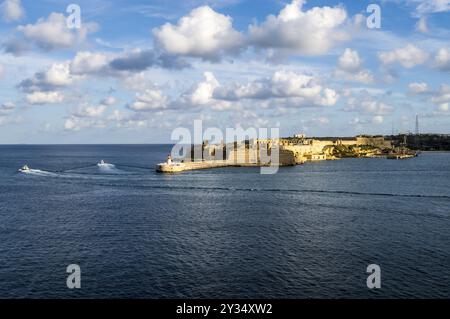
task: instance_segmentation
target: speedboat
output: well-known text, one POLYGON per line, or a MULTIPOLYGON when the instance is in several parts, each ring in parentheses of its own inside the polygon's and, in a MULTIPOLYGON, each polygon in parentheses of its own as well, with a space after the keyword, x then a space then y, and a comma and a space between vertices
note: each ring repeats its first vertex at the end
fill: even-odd
POLYGON ((101 163, 96 164, 100 167, 106 167, 112 165, 107 163, 102 159, 100 162, 101 163))
POLYGON ((29 169, 28 165, 25 165, 17 171, 24 173, 30 172, 30 167, 29 169))

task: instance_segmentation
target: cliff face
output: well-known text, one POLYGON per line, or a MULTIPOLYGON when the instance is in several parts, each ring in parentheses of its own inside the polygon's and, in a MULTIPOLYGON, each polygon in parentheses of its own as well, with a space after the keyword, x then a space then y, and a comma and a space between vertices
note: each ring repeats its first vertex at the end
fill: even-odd
POLYGON ((262 140, 264 139, 246 141, 216 145, 210 145, 206 142, 201 145, 197 145, 192 147, 189 161, 219 161, 224 160, 234 165, 247 166, 257 166, 266 165, 277 161, 281 166, 301 164, 307 161, 313 161, 328 160, 347 157, 370 157, 381 155, 385 150, 393 148, 391 142, 383 137, 360 136, 355 138, 347 138, 343 139, 337 138, 327 139, 323 138, 319 139, 300 137, 262 140), (272 157, 274 151, 277 155, 277 160, 272 157))

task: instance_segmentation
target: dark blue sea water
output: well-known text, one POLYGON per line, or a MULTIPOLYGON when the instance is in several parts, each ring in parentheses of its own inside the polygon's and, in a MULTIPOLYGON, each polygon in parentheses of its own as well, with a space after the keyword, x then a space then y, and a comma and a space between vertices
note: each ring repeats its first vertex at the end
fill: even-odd
POLYGON ((401 161, 381 159, 348 159, 315 163, 281 169, 277 175, 260 175, 258 168, 232 168, 187 172, 176 175, 159 175, 152 170, 155 164, 164 160, 170 149, 167 145, 122 146, 0 146, 0 298, 77 298, 81 297, 120 298, 274 298, 450 298, 450 153, 425 153, 417 158, 401 161), (366 266, 373 263, 381 265, 382 288, 370 291, 366 285, 366 266), (66 286, 66 266, 74 263, 81 266, 81 289, 69 290, 66 286), (20 174, 15 171, 25 163, 38 170, 31 174, 20 174), (102 159, 115 164, 114 168, 102 170, 94 165, 102 159))

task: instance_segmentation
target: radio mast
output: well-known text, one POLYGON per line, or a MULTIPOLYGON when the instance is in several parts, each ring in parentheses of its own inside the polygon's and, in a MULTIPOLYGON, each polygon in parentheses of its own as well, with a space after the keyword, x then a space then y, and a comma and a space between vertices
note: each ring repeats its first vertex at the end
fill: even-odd
POLYGON ((415 129, 415 135, 419 135, 420 134, 419 127, 419 116, 420 115, 416 114, 416 118, 415 129))

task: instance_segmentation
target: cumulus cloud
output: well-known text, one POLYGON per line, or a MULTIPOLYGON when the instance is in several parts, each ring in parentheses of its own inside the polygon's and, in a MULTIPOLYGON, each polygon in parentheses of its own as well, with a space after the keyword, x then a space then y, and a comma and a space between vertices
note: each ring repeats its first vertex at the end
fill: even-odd
POLYGON ((16 106, 13 102, 9 101, 8 102, 4 102, 0 107, 1 110, 7 110, 5 111, 13 110, 16 106))
POLYGON ((384 117, 380 115, 376 115, 378 116, 374 116, 372 119, 372 123, 375 124, 382 124, 384 120, 384 117))
POLYGON ((63 63, 56 63, 51 65, 46 71, 40 72, 35 73, 33 77, 24 80, 18 85, 22 90, 26 92, 45 91, 53 91, 59 88, 67 86, 73 83, 76 78, 70 71, 70 62, 65 62, 63 63))
POLYGON ((278 16, 270 15, 266 19, 261 25, 254 24, 249 27, 250 42, 257 47, 275 49, 307 55, 312 55, 323 54, 327 52, 338 42, 349 39, 349 34, 343 29, 347 20, 347 13, 345 9, 341 7, 315 7, 307 11, 303 11, 304 0, 293 0, 290 4, 286 5, 281 11, 278 16))
POLYGON ((110 106, 111 106, 117 103, 117 102, 116 98, 112 96, 109 96, 105 98, 100 102, 101 105, 110 106))
POLYGON ((413 1, 418 3, 417 7, 416 8, 416 13, 418 16, 422 16, 427 14, 434 13, 445 12, 450 11, 450 1, 448 0, 413 0, 413 1))
POLYGON ((413 94, 423 94, 428 92, 428 87, 427 83, 422 82, 420 83, 410 83, 408 87, 409 88, 409 92, 413 94))
POLYGON ((219 13, 215 11, 208 6, 202 6, 191 11, 188 15, 181 18, 176 25, 167 23, 160 27, 153 30, 155 45, 166 52, 172 54, 196 57, 199 57, 205 60, 218 60, 226 54, 235 53, 239 50, 244 42, 244 38, 242 34, 235 30, 232 25, 232 18, 219 13))
POLYGON ((87 118, 93 118, 100 117, 104 113, 107 108, 107 105, 102 104, 98 106, 82 106, 77 109, 72 115, 76 117, 82 118, 86 117, 87 118))
POLYGON ((41 18, 34 24, 29 24, 20 26, 16 29, 22 33, 27 41, 31 41, 41 48, 48 51, 57 49, 74 47, 82 43, 86 38, 88 34, 97 30, 97 25, 94 23, 83 23, 80 29, 71 29, 67 27, 66 18, 62 13, 51 13, 47 19, 41 18))
POLYGON ((71 61, 67 61, 53 64, 44 71, 36 72, 33 76, 22 81, 17 85, 26 95, 27 103, 34 104, 58 103, 63 101, 64 97, 62 91, 76 82, 83 78, 83 76, 74 74, 71 69, 71 61))
POLYGON ((176 56, 163 53, 158 53, 152 49, 148 50, 136 49, 131 51, 113 55, 111 54, 98 53, 85 51, 76 53, 77 54, 71 63, 71 69, 72 73, 82 75, 93 74, 105 76, 122 76, 128 73, 138 73, 152 67, 156 67, 168 69, 181 69, 190 66, 187 62, 176 56))
POLYGON ((11 54, 15 56, 19 56, 23 54, 24 52, 28 51, 32 48, 31 47, 30 43, 23 40, 24 39, 11 38, 3 43, 2 45, 2 49, 7 53, 11 54))
POLYGON ((446 103, 442 103, 438 105, 438 111, 443 112, 448 112, 449 110, 449 104, 448 102, 446 103))
POLYGON ((143 71, 151 67, 160 67, 170 69, 180 69, 190 66, 187 62, 174 55, 168 54, 164 54, 157 53, 153 50, 145 50, 137 49, 122 56, 118 57, 114 59, 110 62, 110 66, 113 70, 124 71, 143 71))
POLYGON ((35 91, 35 92, 27 94, 26 97, 27 102, 31 104, 52 104, 59 103, 63 101, 63 96, 60 92, 54 91, 43 92, 41 91, 35 91))
POLYGON ((416 30, 421 33, 426 34, 429 32, 427 22, 426 17, 421 17, 416 24, 416 30))
POLYGON ((428 54, 424 51, 416 46, 409 43, 406 47, 393 50, 394 51, 382 52, 378 54, 379 60, 384 64, 392 64, 397 63, 401 64, 404 68, 412 68, 419 65, 424 64, 428 58, 428 54))
POLYGON ((343 54, 339 58, 338 62, 338 66, 334 73, 336 77, 351 81, 369 84, 375 81, 372 74, 369 70, 363 69, 363 62, 359 55, 357 51, 347 48, 346 48, 343 54))
POLYGON ((99 72, 103 70, 107 66, 111 59, 106 55, 102 53, 96 53, 85 51, 81 51, 83 52, 78 52, 72 61, 70 65, 71 72, 75 74, 94 74, 99 72))
POLYGON ((154 87, 154 83, 148 78, 144 72, 140 72, 138 73, 134 73, 128 74, 122 78, 122 83, 124 87, 125 88, 129 90, 136 91, 143 91, 148 88, 154 87))
POLYGON ((142 93, 136 94, 135 101, 127 106, 128 108, 135 111, 151 111, 164 109, 168 107, 169 100, 160 89, 147 89, 142 93))
POLYGON ((86 128, 93 127, 102 128, 106 126, 106 125, 105 121, 90 118, 78 117, 72 115, 68 118, 66 120, 64 124, 64 129, 68 131, 79 131, 86 128))
POLYGON ((0 126, 2 126, 12 124, 16 124, 21 122, 22 120, 23 119, 19 116, 15 116, 3 114, 0 113, 0 126))
POLYGON ((357 112, 363 114, 377 116, 382 116, 390 114, 392 112, 393 108, 382 101, 377 97, 373 95, 366 90, 362 90, 355 96, 350 95, 347 100, 347 103, 343 111, 353 112, 357 112))
POLYGON ((344 52, 339 58, 338 65, 340 69, 350 72, 358 71, 361 69, 362 65, 362 61, 357 51, 346 48, 344 52))
POLYGON ((20 0, 6 0, 0 5, 0 9, 2 13, 3 19, 3 20, 7 22, 16 21, 21 19, 25 16, 25 12, 23 8, 20 0))
POLYGON ((434 59, 434 63, 435 67, 443 71, 450 71, 450 49, 444 48, 442 48, 438 50, 434 59))
POLYGON ((204 75, 205 80, 197 84, 187 93, 182 96, 187 101, 192 105, 205 105, 211 102, 214 94, 215 89, 219 87, 219 83, 212 72, 205 72, 204 75))
POLYGON ((436 93, 431 99, 432 102, 436 104, 442 104, 450 102, 450 85, 446 85, 444 84, 442 85, 441 85, 439 90, 436 93))
POLYGON ((218 99, 228 100, 253 99, 288 98, 296 98, 295 104, 308 103, 318 105, 329 106, 334 105, 340 96, 333 90, 329 88, 325 88, 318 84, 316 79, 309 75, 301 74, 291 71, 286 71, 282 70, 276 72, 269 78, 260 79, 244 84, 235 83, 224 87, 219 87, 214 93, 214 97, 218 99))
POLYGON ((102 128, 107 126, 107 125, 110 120, 111 115, 105 119, 104 115, 108 108, 110 106, 116 103, 116 98, 109 96, 104 99, 100 101, 100 104, 95 106, 87 104, 78 106, 65 121, 64 126, 65 130, 78 131, 85 128, 94 127, 102 128))
POLYGON ((316 117, 318 118, 313 118, 311 121, 312 124, 319 125, 319 126, 322 125, 327 125, 331 122, 329 118, 325 117, 316 117))

